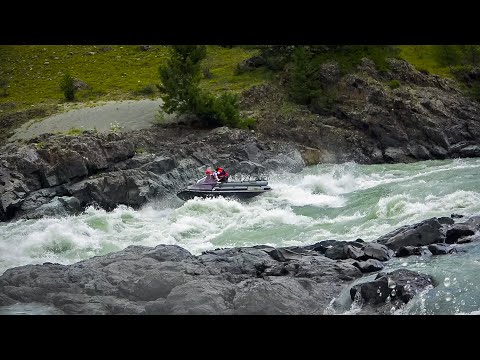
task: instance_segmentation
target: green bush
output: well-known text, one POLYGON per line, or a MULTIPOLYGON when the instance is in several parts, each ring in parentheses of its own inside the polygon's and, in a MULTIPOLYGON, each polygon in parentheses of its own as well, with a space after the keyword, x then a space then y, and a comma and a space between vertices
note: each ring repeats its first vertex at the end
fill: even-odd
POLYGON ((186 46, 173 46, 171 49, 171 56, 166 65, 159 68, 160 76, 162 83, 159 87, 162 94, 161 96, 164 101, 163 110, 168 114, 175 112, 179 114, 193 114, 205 122, 208 126, 220 126, 222 125, 234 127, 241 126, 245 126, 250 123, 245 120, 242 122, 239 111, 238 95, 231 93, 223 93, 218 98, 199 88, 199 83, 201 78, 200 71, 200 63, 206 56, 206 50, 205 46, 186 46))
POLYGON ((206 47, 203 45, 175 45, 170 48, 170 57, 165 64, 159 67, 160 78, 162 83, 159 87, 164 103, 164 110, 168 113, 178 112, 180 114, 192 112, 197 104, 200 90, 199 83, 201 79, 200 72, 200 63, 206 56, 206 47))
POLYGON ((72 136, 76 136, 81 135, 84 131, 84 130, 77 128, 72 127, 71 129, 66 132, 67 135, 72 136))
POLYGON ((206 66, 202 69, 203 73, 203 77, 206 79, 212 79, 213 77, 212 72, 211 74, 210 67, 208 66, 206 66))
POLYGON ((314 99, 312 101, 309 105, 309 109, 313 112, 317 114, 324 115, 329 115, 336 110, 336 103, 337 99, 335 91, 330 90, 324 90, 314 99))
POLYGON ((321 89, 321 85, 317 74, 319 69, 318 64, 312 60, 312 54, 306 47, 300 47, 295 50, 293 57, 293 62, 291 74, 288 84, 289 97, 296 103, 307 105, 311 103, 313 99, 319 96, 321 89))
POLYGON ((238 128, 247 129, 251 129, 255 127, 256 121, 254 118, 240 118, 240 119, 237 125, 238 128))
POLYGON ((202 93, 197 97, 198 101, 195 110, 195 114, 209 126, 225 126, 243 128, 251 128, 256 121, 253 119, 245 119, 240 116, 239 108, 238 95, 233 93, 224 93, 217 97, 215 97, 208 93, 202 93))
POLYGON ((2 96, 4 97, 8 96, 8 86, 9 82, 7 78, 3 77, 0 77, 0 88, 2 91, 2 96))
POLYGON ((157 88, 156 85, 152 84, 149 84, 142 87, 138 90, 135 93, 139 95, 147 95, 145 96, 153 95, 157 92, 157 88))
POLYGON ((73 101, 75 98, 75 94, 76 90, 74 84, 74 79, 69 73, 65 74, 61 81, 60 85, 60 89, 63 91, 65 98, 68 101, 73 101))
POLYGON ((388 86, 392 89, 394 89, 399 88, 401 84, 400 83, 398 80, 394 79, 388 82, 388 86))

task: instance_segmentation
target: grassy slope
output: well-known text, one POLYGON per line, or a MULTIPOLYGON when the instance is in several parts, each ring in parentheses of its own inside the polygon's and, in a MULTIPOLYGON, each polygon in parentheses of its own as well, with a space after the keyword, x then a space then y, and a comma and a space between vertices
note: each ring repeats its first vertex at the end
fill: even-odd
MULTIPOLYGON (((159 83, 158 67, 168 56, 166 46, 152 46, 149 51, 140 51, 136 45, 119 46, 119 45, 106 46, 48 45, 26 46, 0 46, 0 77, 6 77, 9 81, 8 96, 0 98, 0 104, 16 102, 15 111, 35 104, 57 104, 63 102, 63 94, 59 89, 60 78, 67 72, 87 83, 91 87, 87 90, 81 90, 76 94, 79 101, 93 100, 134 99, 140 96, 136 92, 148 85, 159 83), (101 51, 108 47, 109 51, 101 51)), ((209 67, 213 78, 202 80, 202 87, 215 91, 224 90, 239 91, 269 78, 269 71, 259 70, 239 75, 234 74, 235 67, 239 62, 256 54, 257 50, 238 47, 228 49, 217 46, 209 46, 204 66, 209 67)))
MULTIPOLYGON (((149 85, 153 85, 159 82, 158 67, 168 56, 166 46, 152 46, 149 51, 140 51, 136 45, 91 46, 65 45, 28 45, 26 46, 0 46, 0 78, 7 78, 9 82, 8 96, 4 97, 0 96, 0 108, 6 111, 10 108, 1 104, 14 102, 16 106, 12 110, 18 110, 36 104, 58 104, 63 102, 63 94, 59 89, 59 83, 63 73, 68 72, 87 83, 91 88, 77 92, 78 101, 94 100, 131 99, 142 97, 137 92, 149 85), (108 47, 109 51, 101 51, 108 47), (95 51, 94 55, 88 54, 95 51)), ((235 76, 235 67, 241 61, 254 55, 258 50, 245 47, 224 48, 217 46, 208 46, 208 58, 204 62, 204 67, 209 68, 212 78, 202 80, 202 87, 214 91, 230 90, 239 91, 272 78, 272 73, 263 68, 235 76)), ((419 70, 426 70, 433 74, 450 77, 449 67, 440 67, 434 59, 432 46, 412 45, 401 46, 401 57, 413 64, 419 70)))
POLYGON ((409 62, 414 65, 417 70, 425 70, 432 74, 441 75, 439 76, 454 78, 450 71, 449 67, 443 67, 439 65, 435 58, 434 54, 434 50, 432 45, 403 45, 399 47, 401 51, 400 56, 405 60, 409 62))
MULTIPOLYGON (((40 118, 68 108, 82 106, 89 101, 134 99, 150 96, 158 97, 155 86, 159 81, 158 68, 160 64, 164 63, 168 55, 167 47, 159 45, 152 46, 148 51, 141 51, 137 45, 23 45, 18 46, 0 46, 0 79, 7 79, 9 83, 8 96, 0 96, 0 141, 8 136, 8 132, 32 118, 40 118), (58 87, 61 79, 66 71, 88 84, 90 89, 77 91, 77 102, 73 104, 65 104, 63 94, 58 87), (141 95, 141 90, 147 87, 154 90, 141 95)), ((208 68, 211 76, 202 80, 201 87, 214 92, 220 92, 225 90, 240 91, 273 78, 273 73, 263 68, 237 75, 235 69, 238 63, 256 54, 259 51, 250 46, 227 48, 216 46, 208 46, 207 56, 202 67, 208 68)), ((433 45, 402 45, 400 56, 420 70, 446 77, 453 77, 449 68, 440 66, 435 58, 433 45)))

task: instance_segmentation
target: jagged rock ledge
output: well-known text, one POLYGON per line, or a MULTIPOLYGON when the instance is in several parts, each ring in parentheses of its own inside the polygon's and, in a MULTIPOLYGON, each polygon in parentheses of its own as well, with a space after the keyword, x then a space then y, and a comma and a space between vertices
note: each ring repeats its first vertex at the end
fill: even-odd
POLYGON ((434 218, 409 226, 405 226, 372 242, 364 242, 360 239, 353 242, 327 240, 310 245, 278 248, 267 246, 240 247, 207 251, 196 257, 181 247, 173 245, 160 245, 156 247, 130 246, 121 251, 89 259, 70 265, 46 263, 42 265, 30 265, 9 269, 0 278, 0 307, 19 303, 39 303, 53 306, 66 314, 324 314, 332 301, 347 287, 353 299, 359 295, 372 314, 385 313, 385 300, 390 295, 393 304, 399 308, 428 286, 436 286, 436 281, 432 277, 404 269, 389 274, 381 272, 373 282, 352 286, 352 282, 363 274, 381 270, 390 259, 404 247, 421 248, 416 252, 427 251, 424 247, 433 245, 461 247, 464 242, 479 240, 480 216, 474 216, 461 223, 456 223, 450 218, 434 218), (397 295, 391 295, 391 290, 395 290, 397 295))
POLYGON ((266 174, 272 171, 299 172, 305 165, 297 146, 279 141, 263 141, 248 131, 223 127, 212 130, 177 127, 173 128, 158 128, 119 134, 97 134, 90 132, 75 137, 64 135, 46 135, 31 140, 25 144, 10 144, 1 149, 0 162, 0 221, 14 219, 71 214, 80 211, 92 203, 109 210, 121 204, 137 207, 153 199, 174 196, 179 191, 203 175, 207 165, 226 167, 231 175, 240 173, 245 175, 266 174))

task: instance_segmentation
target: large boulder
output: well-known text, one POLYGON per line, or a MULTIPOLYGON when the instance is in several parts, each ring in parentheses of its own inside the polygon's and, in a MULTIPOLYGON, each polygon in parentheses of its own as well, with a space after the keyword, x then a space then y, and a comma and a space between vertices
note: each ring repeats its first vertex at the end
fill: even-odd
POLYGON ((437 218, 432 218, 413 225, 404 226, 396 230, 377 239, 376 241, 395 251, 399 250, 401 247, 414 246, 422 246, 445 241, 445 235, 444 228, 437 218))

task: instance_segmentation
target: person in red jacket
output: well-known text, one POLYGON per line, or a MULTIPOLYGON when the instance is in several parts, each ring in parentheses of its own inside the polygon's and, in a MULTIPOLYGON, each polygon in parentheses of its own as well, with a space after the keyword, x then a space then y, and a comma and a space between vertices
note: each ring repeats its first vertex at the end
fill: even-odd
POLYGON ((216 169, 216 173, 218 178, 220 182, 227 182, 228 180, 229 175, 223 168, 219 167, 216 169))
POLYGON ((216 172, 213 172, 209 169, 208 168, 205 172, 206 176, 203 181, 204 184, 214 184, 221 180, 218 179, 216 172))

